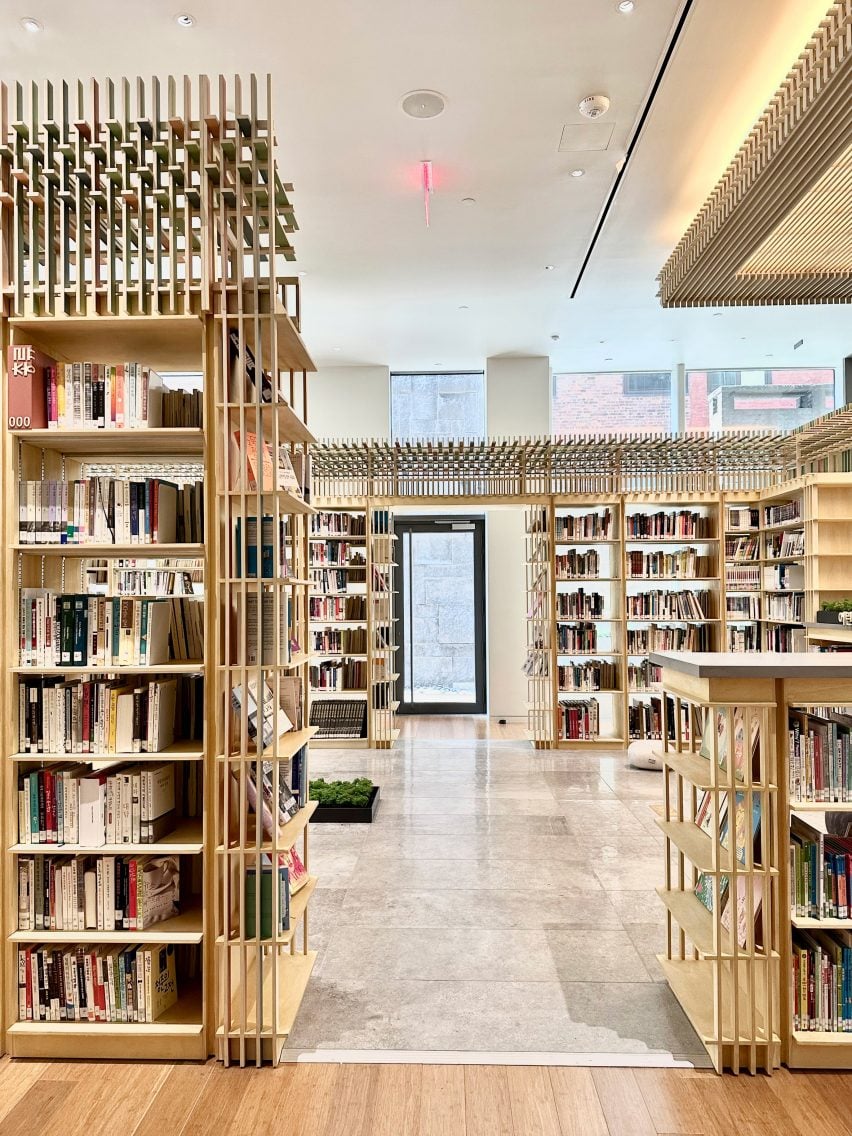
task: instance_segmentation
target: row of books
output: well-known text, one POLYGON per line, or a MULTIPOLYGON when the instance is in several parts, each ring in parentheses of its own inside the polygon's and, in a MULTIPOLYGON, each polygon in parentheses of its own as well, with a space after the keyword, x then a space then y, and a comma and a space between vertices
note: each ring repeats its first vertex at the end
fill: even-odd
POLYGON ((321 739, 337 738, 342 739, 359 739, 368 737, 367 722, 367 702, 366 697, 359 699, 319 699, 311 702, 310 711, 310 724, 317 728, 316 738, 321 739))
POLYGON ((176 738, 201 738, 203 725, 203 681, 200 676, 178 676, 140 681, 107 680, 96 678, 65 680, 59 677, 25 678, 19 682, 19 751, 37 754, 123 754, 160 752, 172 745, 176 738))
POLYGON ((187 482, 182 486, 157 478, 134 479, 105 477, 91 477, 86 479, 66 481, 20 481, 19 486, 19 543, 33 545, 133 544, 203 543, 203 482, 187 482))
POLYGON ((556 617, 575 618, 600 618, 604 616, 606 604, 606 597, 601 593, 596 592, 588 593, 582 587, 570 592, 561 592, 556 595, 556 617))
POLYGON ((365 585, 367 580, 366 567, 359 567, 346 569, 319 568, 311 567, 310 576, 313 592, 323 594, 341 595, 353 590, 353 585, 365 585))
POLYGON ((340 660, 326 660, 318 665, 312 665, 309 669, 309 676, 311 687, 316 690, 361 691, 366 690, 367 680, 367 661, 345 658, 340 660))
POLYGON ((610 538, 613 526, 613 515, 611 510, 607 508, 603 513, 589 513, 581 515, 557 515, 555 519, 555 541, 606 540, 610 538))
POLYGON ((804 622, 804 593, 793 592, 789 595, 769 594, 765 595, 765 618, 775 620, 798 623, 804 622))
POLYGON ((763 629, 764 639, 764 650, 774 652, 804 652, 808 650, 807 636, 804 628, 797 628, 788 626, 772 625, 765 625, 763 629))
POLYGON ((599 736, 600 728, 599 702, 594 698, 586 700, 568 701, 560 699, 557 705, 557 738, 561 740, 594 740, 599 736))
POLYGON ((628 513, 625 518, 625 531, 628 540, 645 539, 669 539, 683 537, 700 539, 712 537, 711 519, 694 511, 684 509, 675 511, 659 511, 652 513, 628 513))
POLYGON ((626 595, 627 618, 678 619, 688 620, 708 618, 713 600, 711 591, 674 591, 657 589, 649 592, 626 595))
POLYGON ((799 564, 783 563, 775 566, 765 566, 763 570, 763 589, 768 590, 782 590, 786 591, 805 590, 804 567, 799 564))
POLYGON ((165 559, 117 558, 101 562, 88 569, 90 593, 102 592, 106 595, 150 597, 167 597, 176 595, 203 596, 203 560, 196 558, 165 559))
POLYGON ((660 698, 655 697, 647 701, 631 700, 628 706, 628 737, 632 740, 662 739, 662 703, 660 698))
POLYGON ((792 955, 792 1023, 794 1029, 803 1032, 820 1032, 845 1033, 852 1032, 852 932, 837 930, 829 934, 820 930, 810 932, 796 931, 793 936, 792 955))
POLYGON ((8 413, 11 419, 28 418, 27 429, 136 429, 162 426, 162 380, 157 373, 137 362, 108 364, 91 362, 60 363, 29 345, 13 345, 8 348, 9 400, 8 413))
POLYGON ((759 591, 761 581, 759 564, 728 564, 726 566, 726 586, 727 590, 750 591, 759 591))
POLYGON ((301 730, 304 725, 303 685, 299 676, 277 673, 272 681, 263 679, 262 706, 258 706, 258 680, 251 675, 245 685, 239 684, 231 689, 231 706, 237 718, 237 736, 239 736, 239 718, 245 710, 247 735, 250 741, 255 742, 259 740, 263 748, 270 747, 276 739, 293 730, 301 730))
POLYGON ((757 530, 760 526, 760 511, 757 507, 745 506, 738 506, 728 505, 726 512, 726 530, 757 530))
POLYGON ((725 540, 725 561, 744 562, 752 562, 760 559, 760 541, 758 536, 728 536, 725 540))
POLYGON ((632 663, 627 666, 628 689, 633 692, 639 692, 653 689, 659 686, 661 682, 661 667, 651 664, 648 659, 638 664, 632 663))
POLYGON ((760 620, 761 602, 759 595, 728 594, 726 598, 726 611, 729 619, 743 619, 760 620))
POLYGON ((594 549, 583 552, 573 549, 565 553, 557 553, 555 559, 555 571, 557 579, 596 578, 600 576, 601 560, 599 553, 594 549))
POLYGON ((560 692, 612 690, 618 687, 618 668, 617 664, 600 660, 591 660, 584 662, 558 666, 558 684, 560 692))
POLYGON ((852 718, 835 712, 827 716, 791 709, 789 713, 788 737, 789 790, 792 801, 833 802, 852 802, 852 718))
POLYGON ((93 946, 80 945, 74 947, 52 948, 45 946, 21 947, 18 951, 18 1013, 20 1021, 136 1023, 153 1023, 177 1001, 176 947, 169 945, 93 946))
POLYGON ((63 857, 18 856, 18 929, 24 931, 146 930, 157 923, 177 915, 180 909, 180 867, 178 857, 135 856, 63 857))
POLYGON ((804 555, 804 532, 799 531, 772 534, 768 534, 765 540, 764 555, 767 560, 801 557, 804 555))
POLYGON ((312 515, 310 529, 312 535, 325 536, 339 536, 343 535, 356 536, 366 536, 366 515, 362 513, 354 513, 334 511, 319 511, 312 515))
POLYGON ((366 559, 363 544, 352 544, 342 539, 318 539, 310 541, 310 568, 341 565, 366 566, 366 559))
POLYGON ((392 517, 388 509, 375 509, 372 514, 371 527, 371 532, 376 535, 387 535, 391 533, 392 529, 392 517))
POLYGON ((685 548, 670 552, 644 552, 637 550, 627 551, 626 563, 627 577, 635 579, 669 578, 680 579, 692 579, 712 576, 714 572, 713 558, 705 555, 699 555, 695 548, 685 548))
POLYGON ((338 628, 327 627, 312 630, 313 644, 313 651, 322 654, 365 654, 367 650, 367 633, 366 628, 338 628))
POLYGON ((162 427, 167 428, 201 428, 203 424, 203 392, 198 389, 190 390, 163 388, 162 395, 162 427))
POLYGON ((18 838, 20 844, 77 846, 98 848, 107 845, 154 844, 175 828, 178 816, 176 785, 181 785, 182 816, 198 815, 200 808, 199 764, 195 762, 127 765, 105 772, 70 763, 20 773, 18 783, 18 838))
POLYGON ((815 919, 849 919, 852 908, 852 895, 849 888, 852 883, 852 838, 828 834, 812 826, 796 815, 791 817, 790 841, 790 900, 791 916, 815 919))
POLYGON ((770 527, 794 522, 801 518, 801 503, 797 499, 780 504, 764 506, 764 525, 770 527))
POLYGON ((259 566, 261 579, 283 578, 289 576, 288 544, 288 517, 280 516, 277 523, 271 514, 264 514, 261 519, 260 532, 260 554, 258 558, 258 520, 256 516, 237 516, 234 531, 234 576, 238 579, 246 578, 257 579, 259 566))
POLYGON ((727 650, 732 652, 743 653, 757 652, 761 650, 761 628, 753 623, 749 625, 731 626, 727 627, 727 650))
POLYGON ((264 493, 285 491, 300 499, 309 500, 310 458, 302 450, 292 449, 286 444, 278 444, 275 456, 269 442, 252 431, 234 430, 229 441, 229 479, 231 492, 240 493, 264 493))
POLYGON ((712 650, 712 628, 708 625, 681 627, 665 627, 652 625, 647 628, 627 630, 627 650, 629 655, 642 655, 654 651, 705 651, 712 650))
POLYGON ((557 625, 557 649, 559 653, 591 653, 597 651, 597 625, 590 623, 566 624, 562 623, 557 625))
POLYGON ((366 595, 362 593, 348 596, 309 596, 309 617, 311 621, 365 621, 367 617, 366 595))
POLYGON ((288 663, 291 658, 291 647, 295 649, 298 643, 290 638, 292 598, 287 590, 263 591, 259 598, 256 591, 249 587, 245 594, 234 594, 233 619, 232 657, 236 664, 251 666, 279 666, 288 663), (241 632, 240 622, 243 611, 245 615, 244 625, 241 632))
POLYGON ((23 667, 80 666, 111 668, 127 666, 152 666, 167 663, 170 659, 187 660, 203 658, 203 610, 200 604, 184 599, 113 598, 76 594, 58 594, 48 590, 22 588, 19 599, 19 665, 23 667))

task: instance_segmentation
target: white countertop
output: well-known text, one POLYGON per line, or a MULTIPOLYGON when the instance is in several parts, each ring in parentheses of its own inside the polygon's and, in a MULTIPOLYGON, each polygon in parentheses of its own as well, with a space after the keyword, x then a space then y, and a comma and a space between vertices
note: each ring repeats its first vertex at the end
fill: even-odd
POLYGON ((852 678, 852 653, 790 652, 786 653, 680 652, 652 652, 649 657, 651 663, 681 673, 704 678, 736 677, 740 675, 745 678, 852 678))

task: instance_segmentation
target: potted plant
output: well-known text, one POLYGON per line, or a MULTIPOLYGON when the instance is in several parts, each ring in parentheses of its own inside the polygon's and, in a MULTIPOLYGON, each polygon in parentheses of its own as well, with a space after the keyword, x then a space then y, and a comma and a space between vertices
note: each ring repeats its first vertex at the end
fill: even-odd
POLYGON ((319 802, 312 818, 312 823, 372 823, 378 807, 379 799, 379 787, 368 778, 358 778, 352 781, 334 781, 328 782, 322 778, 310 781, 310 799, 319 802))
POLYGON ((820 609, 817 613, 817 622, 822 623, 852 625, 852 598, 833 601, 822 601, 820 609))

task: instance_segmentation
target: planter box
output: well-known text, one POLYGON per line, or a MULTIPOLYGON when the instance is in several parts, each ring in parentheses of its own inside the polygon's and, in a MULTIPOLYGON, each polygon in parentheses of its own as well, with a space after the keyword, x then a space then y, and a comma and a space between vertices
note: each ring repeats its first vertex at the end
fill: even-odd
POLYGON ((380 786, 373 786, 371 793, 370 803, 363 807, 347 806, 328 806, 318 805, 311 819, 311 824, 322 823, 372 823, 378 809, 380 794, 380 786))
POLYGON ((816 622, 852 627, 852 611, 846 612, 841 612, 829 610, 819 610, 816 614, 816 622))

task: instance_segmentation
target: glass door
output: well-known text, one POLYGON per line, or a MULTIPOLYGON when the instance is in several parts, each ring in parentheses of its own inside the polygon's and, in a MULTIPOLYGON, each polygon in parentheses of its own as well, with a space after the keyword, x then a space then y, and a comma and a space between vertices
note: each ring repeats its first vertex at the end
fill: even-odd
POLYGON ((411 518, 397 516, 397 629, 400 661, 398 687, 399 713, 458 714, 484 714, 486 710, 484 520, 453 517, 411 518))

